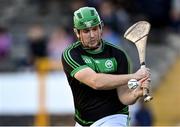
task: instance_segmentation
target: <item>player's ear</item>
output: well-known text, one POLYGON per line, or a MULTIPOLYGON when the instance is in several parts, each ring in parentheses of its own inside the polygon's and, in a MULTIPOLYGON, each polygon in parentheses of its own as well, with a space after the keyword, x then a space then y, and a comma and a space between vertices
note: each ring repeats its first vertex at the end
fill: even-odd
POLYGON ((75 28, 73 29, 78 39, 80 36, 78 30, 75 28))

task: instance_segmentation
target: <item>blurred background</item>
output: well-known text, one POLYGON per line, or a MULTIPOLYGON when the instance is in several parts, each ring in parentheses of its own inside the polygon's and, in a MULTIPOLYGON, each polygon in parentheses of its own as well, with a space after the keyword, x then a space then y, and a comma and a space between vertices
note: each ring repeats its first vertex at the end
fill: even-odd
POLYGON ((145 125, 150 126, 165 125, 163 126, 180 125, 180 84, 178 81, 180 77, 180 54, 180 0, 90 0, 4 0, 0 0, 0 88, 0 126, 12 125, 17 126, 23 125, 26 126, 55 126, 70 126, 74 125, 73 115, 74 111, 73 100, 71 91, 64 74, 62 70, 61 59, 61 54, 66 47, 75 41, 75 37, 73 31, 73 11, 83 6, 95 6, 104 22, 103 33, 103 38, 118 46, 122 47, 127 51, 133 62, 133 71, 135 71, 140 67, 135 46, 124 39, 123 35, 126 29, 137 21, 144 20, 151 22, 150 34, 148 38, 146 60, 147 66, 151 69, 152 77, 152 94, 154 98, 150 103, 145 104, 140 101, 137 104, 130 106, 131 116, 131 124, 141 126, 145 125))

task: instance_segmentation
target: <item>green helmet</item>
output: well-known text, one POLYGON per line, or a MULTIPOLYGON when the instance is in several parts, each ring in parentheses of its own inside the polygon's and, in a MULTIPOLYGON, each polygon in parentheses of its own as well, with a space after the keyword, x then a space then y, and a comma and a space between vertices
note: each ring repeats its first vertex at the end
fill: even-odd
POLYGON ((95 8, 91 7, 83 7, 74 12, 74 27, 77 29, 85 29, 91 27, 96 26, 102 23, 101 22, 101 21, 99 16, 95 8))

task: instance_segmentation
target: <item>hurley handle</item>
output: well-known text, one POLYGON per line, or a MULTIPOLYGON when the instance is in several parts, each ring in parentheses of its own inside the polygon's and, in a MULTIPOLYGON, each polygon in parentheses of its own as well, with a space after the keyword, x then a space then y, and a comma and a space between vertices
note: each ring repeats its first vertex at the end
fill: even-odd
MULTIPOLYGON (((148 102, 152 100, 153 98, 153 97, 149 95, 149 90, 147 88, 143 88, 143 92, 144 102, 148 102)), ((141 64, 141 68, 145 68, 146 66, 145 67, 145 62, 142 62, 141 64)))

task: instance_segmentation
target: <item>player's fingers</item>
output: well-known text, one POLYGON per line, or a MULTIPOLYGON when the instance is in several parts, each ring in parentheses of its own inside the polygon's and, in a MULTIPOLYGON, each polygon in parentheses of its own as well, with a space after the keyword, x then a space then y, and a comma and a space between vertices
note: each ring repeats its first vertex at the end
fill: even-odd
POLYGON ((145 77, 143 81, 146 81, 150 83, 151 82, 151 78, 147 76, 146 79, 145 77))
POLYGON ((150 77, 151 73, 149 68, 146 68, 146 72, 148 76, 149 75, 150 77))
POLYGON ((141 84, 148 79, 150 78, 147 76, 139 80, 140 85, 141 84))
POLYGON ((148 80, 146 80, 141 84, 141 88, 145 88, 148 89, 150 88, 150 84, 148 80))
POLYGON ((143 68, 142 73, 145 77, 146 76, 150 77, 151 73, 149 68, 143 68))
POLYGON ((146 80, 150 83, 151 82, 151 78, 149 78, 146 80))
POLYGON ((152 80, 148 77, 144 77, 146 78, 143 78, 137 82, 139 82, 139 88, 142 89, 144 88, 149 89, 150 87, 150 80, 152 80))

